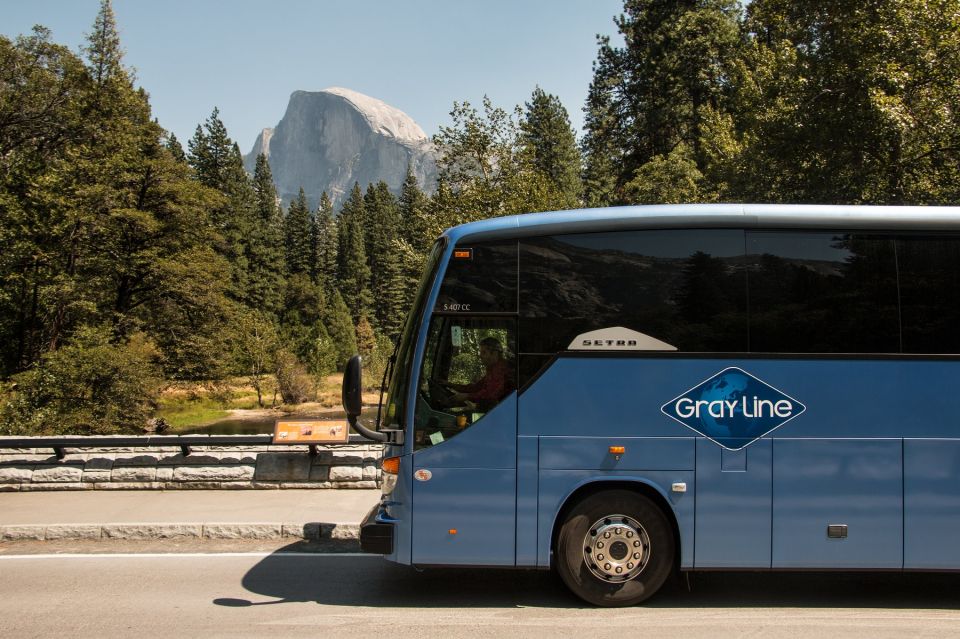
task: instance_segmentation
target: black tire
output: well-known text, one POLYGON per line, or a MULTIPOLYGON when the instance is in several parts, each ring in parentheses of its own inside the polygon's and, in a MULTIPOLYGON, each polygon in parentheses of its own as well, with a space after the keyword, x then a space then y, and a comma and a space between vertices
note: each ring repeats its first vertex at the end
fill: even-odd
POLYGON ((561 526, 557 542, 556 567, 563 581, 574 594, 591 604, 608 607, 630 606, 642 602, 657 592, 672 572, 674 564, 675 544, 671 527, 661 508, 648 498, 629 490, 609 490, 586 497, 572 508, 561 526), (625 516, 640 524, 649 541, 646 562, 638 574, 626 581, 614 582, 597 576, 586 563, 584 547, 588 532, 595 523, 619 515, 625 516))

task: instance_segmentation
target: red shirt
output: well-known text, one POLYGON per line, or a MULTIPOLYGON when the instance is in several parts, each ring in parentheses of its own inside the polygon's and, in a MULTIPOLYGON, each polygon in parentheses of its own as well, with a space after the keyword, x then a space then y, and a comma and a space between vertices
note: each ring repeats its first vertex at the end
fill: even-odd
POLYGON ((473 402, 480 403, 495 404, 508 394, 509 367, 506 360, 501 359, 486 371, 483 377, 477 381, 464 387, 468 399, 473 402))

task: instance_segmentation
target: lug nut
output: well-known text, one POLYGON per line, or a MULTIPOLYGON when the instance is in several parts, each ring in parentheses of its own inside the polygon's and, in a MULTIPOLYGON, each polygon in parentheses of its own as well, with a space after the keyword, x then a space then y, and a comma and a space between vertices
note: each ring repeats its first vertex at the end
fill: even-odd
POLYGON ((597 555, 597 559, 601 561, 604 559, 604 555, 601 553, 597 555))
POLYGON ((616 571, 618 574, 622 573, 623 569, 622 567, 618 566, 616 569, 616 571))
POLYGON ((611 569, 611 565, 610 563, 606 563, 604 566, 604 569, 608 571, 611 569))
POLYGON ((639 547, 641 544, 642 543, 638 540, 637 540, 633 542, 634 547, 639 547))
POLYGON ((609 532, 605 532, 603 537, 609 539, 611 535, 610 534, 609 532))
POLYGON ((633 533, 632 531, 628 531, 626 534, 627 538, 631 538, 633 537, 633 533))
POLYGON ((632 563, 628 563, 627 566, 628 570, 632 570, 634 568, 634 564, 632 563))
POLYGON ((639 554, 641 553, 634 553, 633 555, 634 559, 639 559, 641 555, 639 554))
POLYGON ((600 549, 604 548, 604 543, 601 541, 596 544, 598 546, 596 547, 600 549))

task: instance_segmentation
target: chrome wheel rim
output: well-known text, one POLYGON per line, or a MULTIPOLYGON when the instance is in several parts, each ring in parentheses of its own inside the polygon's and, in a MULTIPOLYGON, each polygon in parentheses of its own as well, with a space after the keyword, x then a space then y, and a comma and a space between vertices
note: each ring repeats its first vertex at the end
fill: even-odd
POLYGON ((651 549, 650 538, 643 526, 636 520, 628 516, 616 514, 606 516, 596 521, 586 532, 583 542, 583 555, 585 564, 595 576, 604 581, 612 583, 619 583, 631 580, 642 572, 649 560, 651 549))

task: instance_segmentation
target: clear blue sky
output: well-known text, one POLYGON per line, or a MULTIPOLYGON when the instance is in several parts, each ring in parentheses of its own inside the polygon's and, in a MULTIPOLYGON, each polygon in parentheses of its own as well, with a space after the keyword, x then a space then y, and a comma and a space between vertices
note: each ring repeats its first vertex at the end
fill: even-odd
MULTIPOLYGON (((277 125, 292 91, 342 86, 376 97, 408 113, 430 136, 448 121, 453 101, 469 101, 478 107, 484 94, 504 108, 525 103, 536 85, 560 97, 579 136, 583 108, 597 51, 595 33, 617 36, 613 18, 622 11, 622 0, 273 0, 114 0, 113 4, 128 65, 135 68, 139 85, 150 93, 154 115, 184 143, 216 105, 231 136, 246 154, 262 128, 277 125)), ((35 23, 51 28, 54 40, 76 51, 93 25, 100 0, 0 0, 0 33, 9 37, 28 32, 35 23)))

